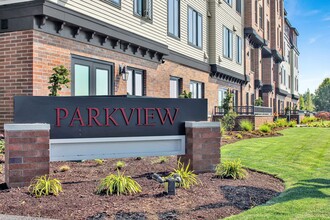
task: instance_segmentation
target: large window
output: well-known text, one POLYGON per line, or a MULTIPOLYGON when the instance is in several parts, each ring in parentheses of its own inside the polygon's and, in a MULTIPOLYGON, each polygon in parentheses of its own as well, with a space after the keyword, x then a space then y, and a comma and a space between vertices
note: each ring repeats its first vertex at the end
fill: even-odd
POLYGON ((243 0, 236 0, 236 11, 240 14, 241 14, 242 6, 242 2, 241 1, 243 0))
POLYGON ((201 48, 202 46, 202 29, 203 31, 202 24, 202 15, 193 9, 192 8, 188 8, 188 43, 192 45, 201 48))
POLYGON ((180 0, 168 0, 168 34, 175 37, 180 38, 180 0))
POLYGON ((261 6, 259 6, 259 27, 262 29, 264 29, 263 24, 263 7, 261 6))
POLYGON ((134 14, 148 20, 152 20, 152 0, 134 0, 134 14))
POLYGON ((179 98, 179 97, 181 93, 181 85, 182 79, 180 78, 175 77, 171 77, 170 80, 170 98, 179 98))
POLYGON ((225 89, 219 89, 218 92, 218 106, 223 107, 225 97, 226 97, 227 90, 225 89))
POLYGON ((129 76, 128 75, 127 86, 127 93, 128 95, 141 96, 145 96, 145 73, 143 70, 132 68, 128 68, 129 76))
POLYGON ((105 0, 105 2, 110 3, 110 4, 115 6, 120 7, 121 3, 121 0, 105 0))
POLYGON ((255 22, 258 26, 258 0, 255 0, 255 22))
POLYGON ((200 99, 204 97, 204 84, 200 82, 192 81, 190 83, 190 91, 192 94, 192 98, 198 98, 200 99))
POLYGON ((224 56, 228 58, 232 59, 233 55, 233 51, 232 53, 233 47, 233 36, 232 31, 225 27, 224 28, 224 40, 223 44, 224 50, 224 56))
POLYGON ((237 36, 236 35, 236 39, 237 43, 236 41, 237 51, 237 55, 236 60, 237 58, 237 63, 242 64, 242 41, 241 37, 237 36))
POLYGON ((72 74, 73 72, 72 81, 72 93, 74 96, 107 95, 113 95, 113 64, 97 60, 75 56, 72 59, 72 74))
POLYGON ((231 6, 232 4, 232 0, 224 0, 225 2, 231 6))

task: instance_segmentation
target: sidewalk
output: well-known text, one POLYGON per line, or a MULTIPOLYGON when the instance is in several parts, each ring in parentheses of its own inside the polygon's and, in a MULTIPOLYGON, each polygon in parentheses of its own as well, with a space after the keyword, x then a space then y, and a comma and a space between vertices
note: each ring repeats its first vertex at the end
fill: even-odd
POLYGON ((20 216, 8 215, 1 215, 0 213, 0 220, 52 220, 50 219, 43 218, 33 217, 20 216))

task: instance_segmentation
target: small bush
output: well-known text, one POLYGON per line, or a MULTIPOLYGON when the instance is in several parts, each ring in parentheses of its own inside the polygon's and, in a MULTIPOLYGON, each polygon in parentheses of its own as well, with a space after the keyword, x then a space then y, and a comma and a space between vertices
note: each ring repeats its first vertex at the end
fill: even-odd
POLYGON ((244 131, 248 131, 249 132, 253 130, 253 125, 251 121, 247 120, 241 120, 239 124, 241 129, 244 131))
POLYGON ((99 166, 103 165, 104 161, 105 160, 100 159, 97 159, 93 160, 97 163, 95 164, 99 166))
POLYGON ((186 167, 184 166, 186 165, 179 160, 178 160, 177 164, 177 168, 173 169, 173 170, 170 174, 171 178, 172 177, 176 174, 180 176, 181 180, 181 182, 176 185, 179 187, 181 187, 185 189, 189 189, 190 187, 194 185, 198 185, 200 182, 199 178, 198 177, 194 172, 194 171, 189 170, 190 163, 190 161, 186 167))
POLYGON ((222 119, 221 120, 222 125, 226 131, 232 131, 234 129, 235 125, 235 120, 237 116, 237 114, 233 112, 229 112, 228 114, 224 115, 222 119))
POLYGON ((315 115, 316 118, 322 120, 330 120, 330 112, 326 112, 322 111, 324 112, 319 112, 316 114, 315 115))
POLYGON ((238 132, 235 136, 237 137, 235 138, 241 139, 244 137, 240 134, 238 132))
POLYGON ((297 121, 296 120, 292 120, 288 123, 288 127, 297 127, 297 121))
POLYGON ((68 165, 64 165, 60 167, 59 168, 60 173, 61 172, 65 172, 71 169, 70 168, 68 165))
POLYGON ((38 198, 42 196, 54 195, 57 196, 62 190, 61 182, 59 180, 50 178, 46 175, 40 177, 38 177, 32 180, 28 190, 30 193, 30 194, 34 195, 38 198))
POLYGON ((275 122, 277 127, 288 127, 288 123, 286 118, 283 118, 276 120, 276 122, 275 122))
POLYGON ((164 163, 168 162, 168 157, 163 156, 159 156, 155 161, 153 161, 154 164, 159 163, 161 164, 164 163))
POLYGON ((226 131, 224 127, 222 126, 221 125, 220 132, 222 136, 226 134, 226 131))
POLYGON ((301 122, 303 124, 307 124, 312 122, 316 122, 318 119, 316 117, 312 116, 308 117, 309 116, 305 117, 304 117, 301 122))
POLYGON ((0 163, 0 173, 1 175, 3 171, 3 167, 0 163))
POLYGON ((123 194, 125 195, 130 194, 130 195, 142 192, 142 189, 140 185, 133 179, 129 176, 126 176, 118 170, 117 171, 117 175, 113 174, 108 175, 108 176, 101 180, 97 190, 97 194, 101 194, 112 195, 116 194, 119 195, 123 194))
POLYGON ((267 122, 269 123, 264 123, 272 129, 270 130, 275 130, 273 129, 277 128, 277 124, 274 122, 267 122))
POLYGON ((124 166, 125 168, 126 163, 125 165, 125 162, 121 161, 117 161, 116 164, 116 169, 121 170, 124 166))
POLYGON ((232 161, 226 161, 217 165, 216 168, 216 177, 221 178, 228 178, 239 179, 243 179, 246 177, 247 173, 245 169, 243 169, 240 159, 232 161))
POLYGON ((266 124, 264 124, 260 126, 259 130, 264 133, 270 133, 271 132, 271 128, 266 124))
POLYGON ((0 139, 0 154, 4 154, 5 152, 5 141, 2 139, 0 139))

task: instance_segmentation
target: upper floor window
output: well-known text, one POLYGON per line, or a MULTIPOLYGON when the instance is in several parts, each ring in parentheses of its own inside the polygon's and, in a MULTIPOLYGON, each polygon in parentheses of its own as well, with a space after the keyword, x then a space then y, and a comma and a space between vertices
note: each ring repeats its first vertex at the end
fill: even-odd
POLYGON ((146 19, 148 20, 152 20, 152 0, 134 0, 134 14, 141 17, 146 19))
POLYGON ((255 0, 255 23, 258 24, 258 0, 255 0))
POLYGON ((232 0, 224 0, 225 2, 231 6, 232 4, 232 0))
POLYGON ((175 37, 180 38, 180 0, 168 0, 168 34, 175 37))
POLYGON ((241 0, 236 0, 236 10, 240 15, 241 13, 242 8, 242 4, 241 0))
POLYGON ((259 26, 262 30, 263 28, 263 7, 261 6, 259 6, 259 26))
POLYGON ((230 30, 226 27, 224 27, 224 39, 223 37, 224 56, 231 59, 233 58, 233 51, 232 53, 233 47, 233 34, 231 30, 230 30))
POLYGON ((72 59, 73 64, 72 65, 72 74, 73 72, 72 81, 72 93, 74 96, 107 95, 113 95, 113 64, 97 60, 82 57, 78 57, 74 56, 72 59))
POLYGON ((242 41, 241 37, 237 36, 236 35, 236 39, 237 43, 236 41, 237 51, 237 55, 236 60, 237 58, 237 63, 241 64, 242 62, 242 41))
POLYGON ((204 97, 204 84, 200 82, 192 81, 190 83, 190 91, 192 95, 191 96, 192 98, 196 98, 200 99, 204 97))
POLYGON ((129 68, 128 70, 129 74, 127 82, 127 93, 128 95, 141 96, 145 96, 145 71, 139 69, 129 68))
POLYGON ((201 48, 202 46, 202 29, 203 31, 202 24, 202 15, 193 9, 192 8, 188 8, 188 43, 192 45, 201 48))
POLYGON ((121 3, 121 0, 105 0, 105 2, 107 2, 111 4, 112 5, 120 7, 121 3))

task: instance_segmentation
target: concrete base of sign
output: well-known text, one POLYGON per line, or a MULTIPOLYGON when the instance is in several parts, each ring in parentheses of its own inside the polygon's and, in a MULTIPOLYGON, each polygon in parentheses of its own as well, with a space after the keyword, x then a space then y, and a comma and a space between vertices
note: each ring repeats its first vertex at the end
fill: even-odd
POLYGON ((178 157, 186 166, 190 161, 190 169, 198 173, 201 172, 205 172, 214 171, 216 166, 220 161, 220 145, 221 141, 220 126, 220 122, 185 122, 186 132, 186 154, 178 157))
POLYGON ((5 132, 5 180, 8 187, 19 187, 28 186, 34 177, 49 174, 49 134, 50 126, 47 124, 7 124, 4 126, 5 132))

